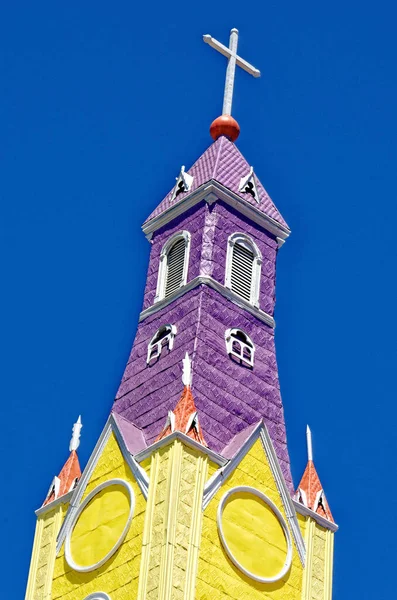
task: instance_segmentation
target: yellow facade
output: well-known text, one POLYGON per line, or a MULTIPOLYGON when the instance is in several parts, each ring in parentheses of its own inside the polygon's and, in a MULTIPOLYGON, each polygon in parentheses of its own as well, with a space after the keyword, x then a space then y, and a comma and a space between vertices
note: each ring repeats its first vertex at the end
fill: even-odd
POLYGON ((296 514, 297 531, 291 528, 291 516, 285 508, 280 487, 260 438, 256 439, 225 479, 219 478, 219 486, 203 510, 203 499, 210 484, 223 469, 211 461, 205 448, 193 447, 182 438, 171 436, 142 460, 141 465, 150 476, 147 500, 143 494, 120 447, 115 433, 111 432, 87 480, 82 479, 79 485, 86 486, 74 502, 83 509, 70 522, 64 520, 68 506, 58 501, 39 514, 26 600, 83 600, 96 592, 106 593, 111 600, 260 600, 331 600, 333 532, 319 524, 312 515, 296 514), (56 557, 56 538, 64 521, 63 536, 69 534, 71 556, 78 566, 92 569, 84 573, 71 567, 65 555, 65 539, 56 557), (247 575, 244 570, 261 578, 276 578, 286 561, 289 537, 292 549, 291 564, 284 576, 276 581, 264 583, 247 575), (296 536, 301 531, 307 556, 299 556, 296 536), (219 506, 226 492, 243 487, 229 495, 222 505, 223 513, 218 517, 219 506), (130 486, 135 501, 132 511, 125 485, 130 486), (125 531, 123 541, 110 557, 106 557, 125 531), (221 522, 222 541, 217 519, 221 522), (257 490, 258 496, 252 495, 252 489, 257 490), (232 554, 237 564, 232 561, 228 552, 232 554), (96 566, 104 558, 104 564, 96 566))
POLYGON ((207 456, 183 445, 180 440, 174 440, 170 445, 160 449, 152 456, 150 472, 151 476, 145 524, 144 545, 138 599, 173 599, 181 598, 194 600, 195 595, 195 581, 200 540, 202 512, 201 508, 204 485, 207 477, 208 463, 207 456))
POLYGON ((203 526, 196 593, 196 599, 201 600, 207 599, 216 600, 220 599, 251 600, 269 598, 276 600, 296 600, 301 599, 303 567, 294 546, 291 569, 283 579, 274 583, 260 583, 244 575, 230 560, 221 544, 218 533, 217 520, 217 511, 220 500, 227 490, 241 486, 250 486, 264 493, 275 505, 286 520, 286 515, 275 480, 265 455, 261 442, 257 440, 244 458, 221 487, 204 511, 203 526))
POLYGON ((94 469, 83 495, 83 499, 99 485, 106 481, 118 478, 125 480, 131 485, 135 496, 135 509, 130 528, 122 545, 104 565, 95 570, 84 573, 74 571, 67 563, 65 557, 65 546, 64 543, 55 562, 54 575, 52 587, 52 600, 60 599, 65 600, 82 600, 88 595, 98 591, 106 592, 114 600, 125 600, 137 595, 139 572, 142 548, 142 540, 144 516, 146 502, 138 485, 135 480, 125 459, 122 454, 114 434, 112 433, 94 469))

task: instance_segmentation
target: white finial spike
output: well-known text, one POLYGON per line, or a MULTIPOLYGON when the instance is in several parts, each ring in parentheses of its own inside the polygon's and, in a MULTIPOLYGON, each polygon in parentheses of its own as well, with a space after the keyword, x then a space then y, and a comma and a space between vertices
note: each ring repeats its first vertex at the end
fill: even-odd
POLYGON ((81 422, 81 416, 79 416, 77 421, 73 426, 73 430, 72 436, 69 447, 69 451, 76 451, 78 448, 80 444, 80 434, 82 426, 83 426, 81 422))
POLYGON ((183 368, 182 381, 185 386, 190 386, 192 381, 191 361, 187 352, 186 351, 185 357, 182 361, 183 365, 183 368))
POLYGON ((311 431, 308 425, 307 426, 306 432, 307 442, 308 460, 311 461, 313 461, 313 457, 312 440, 312 436, 311 431))

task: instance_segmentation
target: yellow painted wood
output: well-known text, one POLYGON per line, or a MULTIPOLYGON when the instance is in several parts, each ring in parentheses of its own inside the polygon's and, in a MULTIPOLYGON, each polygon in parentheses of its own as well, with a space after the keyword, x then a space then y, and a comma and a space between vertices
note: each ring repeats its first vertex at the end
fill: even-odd
POLYGON ((174 440, 170 445, 158 450, 152 458, 150 469, 151 476, 149 488, 148 505, 145 522, 143 561, 141 567, 138 600, 193 600, 195 596, 195 584, 201 535, 202 503, 204 485, 208 474, 208 461, 205 454, 188 448, 179 440, 174 440))
POLYGON ((261 600, 265 599, 284 600, 301 600, 302 588, 303 567, 295 547, 293 549, 292 563, 290 571, 278 582, 266 584, 257 582, 244 575, 229 559, 220 542, 216 520, 219 503, 222 497, 229 489, 239 486, 252 486, 266 495, 277 507, 286 520, 286 516, 279 492, 261 443, 258 439, 234 471, 224 483, 204 511, 196 590, 196 600, 261 600))
POLYGON ((263 500, 249 492, 239 492, 232 495, 225 504, 222 516, 222 529, 225 540, 233 557, 247 570, 259 577, 266 578, 276 577, 283 567, 287 556, 288 546, 281 523, 273 511, 263 500))
POLYGON ((116 484, 104 488, 95 495, 81 513, 73 529, 70 546, 72 559, 78 565, 82 567, 90 566, 99 562, 112 550, 120 538, 126 526, 129 516, 131 504, 128 492, 124 486, 116 484))
POLYGON ((26 593, 25 600, 33 600, 35 587, 36 577, 37 568, 41 544, 43 525, 44 527, 44 519, 39 517, 36 523, 34 541, 31 560, 26 593))
POLYGON ((125 538, 120 547, 107 562, 98 569, 85 573, 77 572, 70 568, 65 559, 63 545, 55 561, 51 600, 82 600, 87 596, 97 591, 102 591, 108 594, 112 600, 124 600, 137 597, 139 572, 141 560, 144 518, 146 506, 146 501, 141 492, 123 456, 113 433, 112 432, 94 469, 83 495, 83 499, 101 483, 116 478, 123 479, 131 484, 135 497, 135 510, 131 525, 125 538))

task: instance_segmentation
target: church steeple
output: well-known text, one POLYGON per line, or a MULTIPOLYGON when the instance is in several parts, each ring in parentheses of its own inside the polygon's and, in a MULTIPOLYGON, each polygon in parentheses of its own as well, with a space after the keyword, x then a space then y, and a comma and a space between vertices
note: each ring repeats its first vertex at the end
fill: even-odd
POLYGON ((151 248, 143 305, 133 346, 109 417, 82 475, 77 458, 81 420, 74 425, 69 458, 50 489, 43 506, 36 512, 38 518, 26 600, 116 600, 123 597, 141 600, 243 599, 331 600, 333 537, 336 527, 313 462, 311 436, 308 429, 308 464, 298 489, 294 494, 274 342, 276 266, 278 251, 290 233, 288 225, 266 191, 253 168, 234 145, 240 129, 231 113, 236 65, 257 77, 260 72, 237 54, 238 31, 232 29, 228 48, 207 34, 203 40, 228 58, 223 113, 210 127, 214 141, 188 170, 181 168, 175 184, 142 226, 151 248))

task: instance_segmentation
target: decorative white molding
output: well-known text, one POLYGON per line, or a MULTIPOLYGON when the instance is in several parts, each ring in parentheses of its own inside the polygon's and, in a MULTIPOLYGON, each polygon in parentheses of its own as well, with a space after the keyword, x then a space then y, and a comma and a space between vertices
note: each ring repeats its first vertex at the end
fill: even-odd
POLYGON ((83 426, 81 420, 81 416, 79 415, 77 422, 73 425, 72 434, 72 436, 69 447, 69 451, 76 451, 78 448, 80 444, 80 440, 81 430, 83 426))
POLYGON ((292 559, 292 545, 291 538, 288 527, 281 513, 273 502, 264 494, 255 488, 247 486, 238 486, 227 491, 220 501, 217 512, 217 520, 218 530, 222 544, 231 561, 240 570, 248 577, 262 583, 273 583, 280 580, 290 570, 292 559), (263 577, 251 572, 241 565, 230 550, 224 535, 222 527, 222 516, 225 504, 232 495, 240 492, 244 492, 254 495, 268 505, 277 518, 283 530, 287 546, 286 558, 284 564, 279 573, 272 577, 263 577))
POLYGON ((266 427, 263 427, 260 433, 261 441, 266 455, 275 479, 275 481, 282 499, 287 519, 292 531, 299 556, 302 564, 305 565, 305 560, 306 552, 304 540, 299 525, 294 507, 293 501, 288 490, 275 450, 269 434, 266 427))
POLYGON ((157 302, 140 313, 139 322, 140 322, 167 306, 172 302, 186 293, 201 285, 206 285, 217 291, 223 296, 235 304, 244 309, 272 328, 275 328, 275 320, 269 314, 254 306, 220 283, 211 277, 207 276, 198 276, 166 298, 157 302))
POLYGON ((94 592, 85 598, 84 600, 111 600, 109 596, 104 592, 94 592))
POLYGON ((323 527, 333 532, 335 532, 339 529, 338 525, 328 520, 305 506, 296 500, 293 500, 293 502, 296 512, 304 516, 310 517, 323 527))
POLYGON ((215 194, 211 192, 204 198, 205 202, 207 202, 207 204, 211 205, 215 202, 216 202, 218 198, 217 198, 216 194, 215 194))
POLYGON ((202 508, 205 509, 220 488, 241 461, 258 438, 263 425, 260 420, 247 439, 242 445, 232 459, 226 461, 226 463, 222 468, 215 472, 205 485, 203 496, 203 503, 202 508))
POLYGON ((35 516, 39 516, 49 511, 49 510, 53 510, 57 505, 62 504, 68 504, 72 496, 73 492, 72 490, 65 494, 64 494, 51 502, 35 510, 35 516))
POLYGON ((291 233, 288 227, 284 226, 271 217, 265 214, 258 208, 252 205, 238 195, 227 188, 217 181, 212 179, 202 185, 194 191, 183 198, 175 202, 167 209, 157 216, 144 223, 142 227, 144 234, 148 237, 155 231, 169 223, 171 221, 203 200, 211 193, 215 195, 217 199, 221 200, 228 204, 255 223, 261 226, 276 237, 285 240, 291 233))
POLYGON ((69 566, 76 571, 81 572, 87 572, 95 570, 105 564, 121 545, 129 529, 134 512, 135 506, 135 496, 131 485, 123 479, 116 478, 104 482, 99 485, 90 492, 79 506, 71 522, 69 531, 66 536, 65 547, 65 558, 69 566), (122 486, 128 491, 130 507, 126 523, 118 540, 106 555, 100 560, 92 565, 86 566, 81 566, 74 561, 71 550, 71 537, 75 526, 81 514, 89 503, 99 492, 108 487, 117 485, 122 486))
POLYGON ((307 443, 308 461, 313 461, 313 455, 312 436, 311 431, 308 425, 307 424, 306 433, 307 443))
POLYGON ((180 431, 174 431, 174 432, 149 446, 135 455, 134 458, 139 464, 141 462, 150 456, 160 448, 171 444, 174 440, 179 439, 187 446, 200 452, 207 455, 211 461, 220 466, 224 466, 228 461, 220 455, 209 449, 180 431))
POLYGON ((154 335, 150 341, 148 345, 147 358, 146 362, 148 364, 153 360, 158 358, 161 354, 163 346, 168 345, 170 352, 173 348, 174 342, 175 337, 177 333, 177 329, 175 325, 170 324, 166 324, 159 328, 154 335), (165 329, 164 330, 165 335, 157 341, 155 341, 159 334, 161 329, 165 329))
POLYGON ((286 240, 281 238, 277 236, 276 238, 279 250, 282 247, 286 240))
POLYGON ((260 437, 271 470, 281 497, 288 522, 290 526, 301 562, 304 566, 305 560, 305 546, 304 542, 297 518, 295 508, 288 489, 285 482, 273 444, 264 423, 260 421, 233 458, 223 467, 214 473, 205 486, 203 497, 203 510, 207 507, 212 498, 213 498, 224 482, 240 463, 254 443, 260 437))
POLYGON ((227 253, 225 275, 225 287, 231 290, 232 288, 232 283, 231 279, 234 247, 237 244, 241 246, 253 253, 254 257, 252 271, 252 278, 250 294, 250 303, 257 308, 259 308, 259 297, 261 272, 262 256, 259 249, 251 237, 241 232, 235 232, 229 236, 227 246, 227 253))
POLYGON ((181 168, 180 174, 176 179, 176 183, 171 197, 171 201, 174 201, 177 196, 182 192, 190 191, 193 181, 194 177, 189 174, 185 172, 185 168, 184 164, 181 168))
POLYGON ((170 250, 179 239, 183 239, 185 242, 185 250, 183 270, 181 286, 182 288, 186 284, 188 271, 190 247, 191 236, 189 232, 184 230, 177 233, 170 237, 164 245, 161 252, 159 260, 159 267, 156 294, 154 301, 155 303, 163 299, 164 299, 167 275, 167 257, 170 250))
MULTIPOLYGON (((143 468, 137 463, 135 459, 129 452, 113 415, 110 415, 86 466, 78 483, 71 496, 69 506, 63 523, 57 538, 57 553, 58 553, 67 534, 70 530, 71 523, 78 508, 87 485, 94 469, 107 443, 112 432, 113 432, 116 438, 123 456, 130 468, 146 501, 148 496, 149 479, 143 468)), ((66 496, 62 496, 59 500, 63 500, 66 496)))
POLYGON ((186 386, 191 386, 192 380, 192 370, 191 361, 188 352, 186 352, 185 355, 184 359, 182 359, 183 368, 182 369, 182 383, 186 386))
POLYGON ((254 362, 255 346, 250 337, 242 330, 238 328, 230 328, 225 331, 226 352, 230 355, 234 356, 251 367, 254 367, 254 362), (247 339, 245 342, 238 338, 238 332, 247 339), (234 348, 235 344, 239 344, 239 352, 234 348))
POLYGON ((243 193, 247 193, 251 195, 259 205, 260 199, 259 201, 259 196, 255 180, 254 171, 252 165, 248 174, 240 180, 239 191, 243 193))

